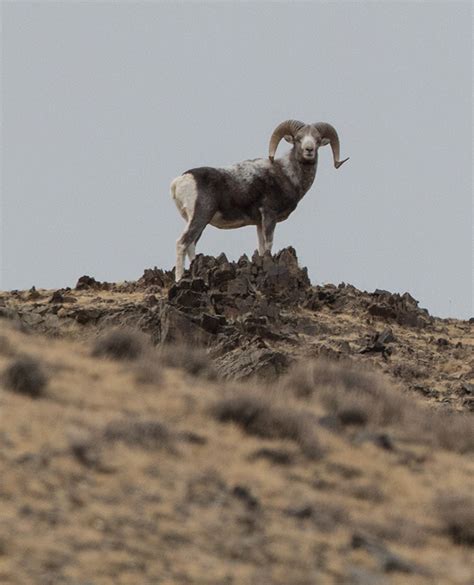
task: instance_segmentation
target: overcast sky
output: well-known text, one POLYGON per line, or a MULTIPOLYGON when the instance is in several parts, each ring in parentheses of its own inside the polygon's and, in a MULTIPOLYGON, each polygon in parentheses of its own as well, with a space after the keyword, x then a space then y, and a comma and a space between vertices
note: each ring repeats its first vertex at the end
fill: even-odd
MULTIPOLYGON (((2 192, 1 289, 72 286, 83 273, 108 281, 136 280, 147 266, 173 267, 176 239, 185 226, 169 196, 169 182, 183 171, 196 166, 222 165, 267 155, 269 135, 280 121, 293 117, 307 122, 330 121, 339 131, 343 157, 352 157, 338 172, 332 167, 330 147, 322 149, 315 184, 288 220, 276 227, 274 251, 293 244, 313 283, 345 281, 365 290, 408 291, 435 316, 472 317, 472 67, 471 2, 180 3, 2 2, 2 192)), ((198 244, 198 253, 225 253, 233 259, 256 248, 255 227, 223 232, 209 226, 198 244)))

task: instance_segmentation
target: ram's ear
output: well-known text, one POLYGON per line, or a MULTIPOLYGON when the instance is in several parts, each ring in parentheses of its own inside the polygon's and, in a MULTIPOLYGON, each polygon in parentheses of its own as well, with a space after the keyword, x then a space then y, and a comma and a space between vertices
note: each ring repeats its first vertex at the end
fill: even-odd
POLYGON ((285 135, 284 137, 285 141, 286 141, 291 144, 295 143, 294 142, 294 139, 292 135, 285 135))
POLYGON ((326 145, 330 144, 330 140, 327 138, 323 138, 321 141, 320 145, 322 146, 326 146, 326 145))

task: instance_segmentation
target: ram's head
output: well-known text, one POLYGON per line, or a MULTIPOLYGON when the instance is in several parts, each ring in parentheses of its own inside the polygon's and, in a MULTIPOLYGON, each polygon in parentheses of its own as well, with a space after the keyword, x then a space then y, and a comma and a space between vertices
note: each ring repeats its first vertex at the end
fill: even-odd
POLYGON ((278 125, 271 136, 269 148, 269 158, 273 162, 278 145, 282 138, 294 145, 295 153, 296 158, 301 162, 310 164, 315 162, 318 148, 325 145, 330 144, 332 149, 335 168, 338 168, 349 159, 339 160, 339 152, 340 148, 338 134, 334 127, 328 123, 321 122, 319 123, 308 124, 295 120, 287 120, 278 125))

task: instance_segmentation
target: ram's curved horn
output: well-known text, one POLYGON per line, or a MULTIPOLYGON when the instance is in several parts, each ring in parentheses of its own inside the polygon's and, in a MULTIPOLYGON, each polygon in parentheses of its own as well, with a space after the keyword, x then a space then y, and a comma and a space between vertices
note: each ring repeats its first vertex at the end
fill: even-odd
POLYGON ((340 145, 338 135, 336 130, 331 124, 323 122, 318 123, 314 123, 313 125, 318 131, 321 135, 322 139, 328 139, 332 149, 335 169, 339 168, 343 163, 350 159, 348 158, 341 161, 339 160, 340 150, 340 145))
POLYGON ((295 120, 286 120, 278 125, 273 132, 270 140, 269 149, 269 159, 273 162, 278 145, 281 140, 285 135, 289 135, 294 136, 301 128, 305 126, 303 122, 295 120))

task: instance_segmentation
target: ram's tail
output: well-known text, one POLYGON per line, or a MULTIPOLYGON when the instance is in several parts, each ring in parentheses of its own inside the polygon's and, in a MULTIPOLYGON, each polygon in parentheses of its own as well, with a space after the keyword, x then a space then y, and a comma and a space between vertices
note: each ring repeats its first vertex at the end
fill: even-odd
POLYGON ((177 203, 176 198, 176 190, 177 184, 180 178, 181 177, 177 177, 171 182, 170 189, 171 196, 173 200, 177 203))
POLYGON ((194 178, 190 175, 186 174, 180 176, 173 180, 170 186, 170 190, 171 196, 180 214, 185 221, 189 222, 192 217, 194 212, 195 202, 197 196, 196 192, 194 178))

